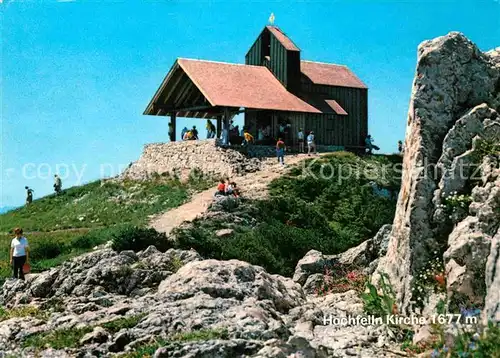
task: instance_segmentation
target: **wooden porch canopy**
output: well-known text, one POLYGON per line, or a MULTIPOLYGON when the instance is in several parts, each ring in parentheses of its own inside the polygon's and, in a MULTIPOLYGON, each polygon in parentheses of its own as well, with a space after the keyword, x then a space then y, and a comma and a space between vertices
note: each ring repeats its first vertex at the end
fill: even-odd
POLYGON ((180 117, 207 118, 216 118, 223 114, 225 108, 234 116, 241 108, 263 110, 288 111, 310 113, 320 113, 322 112, 288 91, 274 76, 266 67, 186 59, 178 59, 174 64, 144 112, 145 115, 172 115, 180 117))

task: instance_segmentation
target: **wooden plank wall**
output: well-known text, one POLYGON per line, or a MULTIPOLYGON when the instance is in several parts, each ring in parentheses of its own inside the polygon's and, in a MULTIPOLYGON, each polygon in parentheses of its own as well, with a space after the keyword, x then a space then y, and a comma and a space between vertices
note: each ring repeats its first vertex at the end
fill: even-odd
POLYGON ((323 142, 319 144, 340 145, 353 145, 355 146, 364 144, 364 135, 368 133, 368 114, 367 89, 340 87, 317 85, 303 84, 302 89, 306 92, 320 94, 325 98, 336 100, 347 112, 348 116, 330 115, 307 115, 306 126, 308 130, 312 130, 316 133, 317 140, 323 142))

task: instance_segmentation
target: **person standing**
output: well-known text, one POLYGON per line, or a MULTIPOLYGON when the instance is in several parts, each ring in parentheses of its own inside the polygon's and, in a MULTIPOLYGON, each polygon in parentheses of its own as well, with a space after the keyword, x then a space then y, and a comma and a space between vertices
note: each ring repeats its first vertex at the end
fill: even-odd
POLYGON ((27 186, 25 186, 25 188, 27 192, 26 201, 26 205, 30 205, 32 203, 33 199, 33 193, 34 191, 27 186))
POLYGON ((314 132, 312 130, 307 137, 308 152, 308 156, 310 156, 311 150, 314 154, 316 153, 316 149, 314 132))
POLYGON ((192 134, 192 138, 190 139, 197 140, 198 140, 198 132, 195 125, 194 127, 193 125, 191 132, 192 134))
POLYGON ((279 138, 276 145, 276 151, 279 164, 280 162, 283 166, 284 164, 284 156, 286 147, 285 142, 281 139, 283 138, 279 138))
POLYGON ((23 231, 21 228, 17 228, 14 230, 15 236, 11 241, 10 258, 10 263, 13 268, 13 278, 18 278, 24 281, 24 274, 23 267, 25 264, 29 264, 29 246, 28 241, 23 235, 23 231))
POLYGON ((398 142, 398 151, 400 155, 403 155, 404 153, 404 146, 402 141, 400 139, 398 142))
POLYGON ((299 151, 300 153, 304 153, 304 133, 302 129, 303 128, 299 128, 299 130, 297 134, 298 141, 299 147, 299 151))
POLYGON ((62 187, 62 182, 60 177, 56 174, 54 176, 54 190, 57 195, 60 194, 62 187))
POLYGON ((216 129, 213 123, 209 120, 207 120, 206 128, 207 130, 207 139, 211 139, 215 137, 216 133, 216 129))

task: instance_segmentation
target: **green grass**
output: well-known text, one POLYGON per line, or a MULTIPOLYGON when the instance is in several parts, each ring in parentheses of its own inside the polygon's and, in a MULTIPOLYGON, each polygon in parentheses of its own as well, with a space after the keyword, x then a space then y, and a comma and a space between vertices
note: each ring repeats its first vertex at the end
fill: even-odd
POLYGON ((0 232, 9 232, 15 227, 22 227, 25 232, 42 231, 51 231, 64 229, 85 228, 92 228, 127 223, 134 225, 141 225, 145 223, 148 216, 180 205, 188 199, 190 190, 204 189, 208 183, 201 180, 193 180, 186 184, 182 183, 177 180, 160 177, 147 181, 103 182, 98 181, 77 187, 73 187, 63 191, 62 196, 50 195, 35 201, 30 205, 11 211, 0 216, 0 232))
POLYGON ((302 167, 292 168, 290 173, 272 182, 270 186, 270 196, 267 200, 244 202, 237 208, 226 207, 225 211, 238 216, 238 223, 214 218, 195 220, 191 227, 175 230, 178 246, 185 249, 193 248, 206 258, 225 259, 238 259, 257 265, 263 266, 268 272, 291 276, 298 261, 312 248, 327 254, 338 254, 374 236, 381 226, 393 221, 396 203, 396 194, 399 190, 400 177, 397 165, 402 162, 399 156, 378 156, 358 157, 349 153, 340 152, 307 162, 306 166, 313 175, 302 176, 302 167), (373 180, 380 187, 393 193, 392 198, 375 195, 370 184, 373 180), (216 237, 215 232, 224 228, 232 228, 234 233, 222 240, 216 237), (333 168, 333 176, 327 171, 333 168), (319 175, 323 171, 325 179, 319 175))
POLYGON ((112 333, 114 333, 118 332, 122 329, 126 329, 135 327, 145 316, 145 314, 137 314, 139 315, 135 315, 127 317, 120 318, 103 324, 100 326, 112 333))
POLYGON ((28 305, 26 306, 22 306, 11 309, 6 309, 0 306, 0 322, 13 318, 18 317, 31 317, 43 320, 47 320, 49 313, 40 309, 39 307, 33 306, 28 305))
POLYGON ((204 341, 220 339, 227 340, 229 337, 227 329, 211 329, 209 330, 200 330, 188 332, 184 332, 176 333, 166 340, 160 339, 156 340, 152 343, 149 343, 136 347, 134 351, 128 353, 122 356, 122 358, 145 358, 152 357, 158 348, 166 346, 171 343, 176 342, 181 342, 204 341))
POLYGON ((23 343, 23 347, 29 347, 37 349, 42 349, 49 347, 56 349, 71 348, 77 347, 82 337, 87 333, 91 332, 94 329, 91 327, 85 327, 81 328, 61 329, 40 333, 34 334, 26 338, 26 339, 23 343))

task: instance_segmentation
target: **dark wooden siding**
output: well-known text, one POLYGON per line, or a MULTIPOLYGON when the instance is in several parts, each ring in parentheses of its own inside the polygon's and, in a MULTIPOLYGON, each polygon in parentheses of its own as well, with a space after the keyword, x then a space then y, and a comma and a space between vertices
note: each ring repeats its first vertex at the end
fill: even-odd
POLYGON ((245 63, 249 65, 266 65, 280 82, 290 91, 296 93, 300 90, 300 80, 301 76, 300 67, 300 51, 288 51, 275 36, 265 28, 245 56, 245 63), (270 58, 269 62, 264 61, 266 56, 270 58))
POLYGON ((347 112, 348 116, 330 115, 307 115, 306 125, 306 130, 313 130, 319 143, 318 144, 359 146, 364 144, 364 137, 368 132, 368 112, 367 89, 363 89, 331 86, 318 85, 307 83, 302 83, 302 92, 315 94, 319 95, 326 99, 335 99, 347 112))
POLYGON ((245 63, 248 65, 262 65, 263 60, 262 49, 262 38, 260 35, 259 37, 255 42, 248 52, 245 58, 245 63))
POLYGON ((270 70, 281 83, 287 88, 287 78, 288 80, 287 71, 287 51, 279 41, 271 34, 270 43, 270 70))
POLYGON ((291 92, 297 94, 300 92, 301 86, 301 81, 300 58, 300 51, 288 51, 287 54, 287 69, 286 67, 287 73, 287 89, 291 92))

